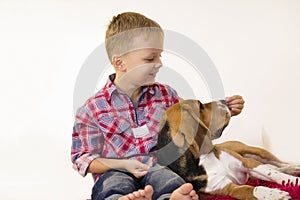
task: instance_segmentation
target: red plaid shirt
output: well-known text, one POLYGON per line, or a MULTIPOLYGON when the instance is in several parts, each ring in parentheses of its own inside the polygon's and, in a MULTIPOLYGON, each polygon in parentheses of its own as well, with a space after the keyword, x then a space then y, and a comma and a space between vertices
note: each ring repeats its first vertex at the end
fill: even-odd
MULTIPOLYGON (((72 137, 72 146, 71 155, 74 168, 84 177, 88 167, 92 160, 96 158, 127 158, 139 154, 147 154, 152 148, 156 146, 159 128, 159 123, 161 115, 166 109, 180 100, 175 90, 168 86, 157 83, 149 86, 142 87, 142 91, 135 108, 129 96, 117 89, 113 82, 116 74, 112 74, 109 78, 105 86, 94 96, 88 99, 84 105, 78 109, 76 114, 72 137), (148 126, 149 132, 145 137, 139 138, 134 137, 132 129, 143 126, 144 125, 148 126)), ((93 174, 94 180, 97 181, 101 174, 93 174)))

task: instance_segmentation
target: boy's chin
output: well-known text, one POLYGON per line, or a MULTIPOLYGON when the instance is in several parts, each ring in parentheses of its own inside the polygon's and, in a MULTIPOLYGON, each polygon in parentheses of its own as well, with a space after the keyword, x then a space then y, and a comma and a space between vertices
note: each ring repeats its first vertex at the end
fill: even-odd
POLYGON ((147 82, 143 84, 141 85, 143 86, 149 86, 154 84, 155 82, 155 80, 152 80, 147 82))

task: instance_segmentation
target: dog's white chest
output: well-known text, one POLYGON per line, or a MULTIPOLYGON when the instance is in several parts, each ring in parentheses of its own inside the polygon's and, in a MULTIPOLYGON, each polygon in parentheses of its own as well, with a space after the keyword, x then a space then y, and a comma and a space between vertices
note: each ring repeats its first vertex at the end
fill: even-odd
POLYGON ((244 172, 242 162, 237 159, 229 154, 225 152, 221 152, 219 159, 216 157, 214 153, 210 153, 205 155, 201 155, 200 158, 200 165, 203 165, 205 169, 208 176, 208 181, 207 186, 205 189, 206 192, 210 192, 215 191, 215 190, 224 188, 228 183, 232 182, 238 184, 245 184, 245 183, 248 179, 248 174, 244 172))

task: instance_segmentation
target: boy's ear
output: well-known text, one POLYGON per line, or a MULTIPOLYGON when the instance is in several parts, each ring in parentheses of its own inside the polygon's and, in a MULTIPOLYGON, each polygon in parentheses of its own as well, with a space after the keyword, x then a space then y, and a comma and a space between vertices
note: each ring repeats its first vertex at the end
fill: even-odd
POLYGON ((115 55, 112 57, 112 63, 116 70, 118 70, 123 71, 124 69, 124 64, 122 60, 121 56, 115 55))

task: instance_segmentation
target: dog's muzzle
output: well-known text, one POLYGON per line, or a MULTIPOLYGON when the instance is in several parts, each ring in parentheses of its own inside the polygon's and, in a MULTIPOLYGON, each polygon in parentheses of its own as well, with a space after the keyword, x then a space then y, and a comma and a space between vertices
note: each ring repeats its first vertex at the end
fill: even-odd
POLYGON ((218 103, 218 108, 223 110, 227 113, 225 114, 228 114, 230 117, 231 115, 230 109, 229 109, 225 100, 220 100, 216 103, 218 103))

